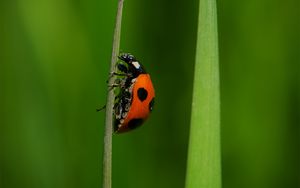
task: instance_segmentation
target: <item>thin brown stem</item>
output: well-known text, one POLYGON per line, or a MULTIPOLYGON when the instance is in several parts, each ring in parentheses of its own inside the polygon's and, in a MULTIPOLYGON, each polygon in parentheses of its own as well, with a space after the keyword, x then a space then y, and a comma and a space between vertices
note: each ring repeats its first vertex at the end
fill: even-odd
MULTIPOLYGON (((113 90, 108 89, 108 92, 106 108, 106 119, 105 126, 104 141, 103 162, 103 188, 111 188, 112 172, 112 145, 113 123, 113 112, 114 94, 113 90)), ((118 3, 118 7, 115 26, 114 32, 113 43, 112 52, 111 63, 110 72, 115 72, 115 66, 119 52, 120 41, 121 25, 122 16, 123 4, 124 0, 119 0, 118 3)), ((108 83, 108 85, 112 85, 115 81, 114 77, 110 77, 108 83)))

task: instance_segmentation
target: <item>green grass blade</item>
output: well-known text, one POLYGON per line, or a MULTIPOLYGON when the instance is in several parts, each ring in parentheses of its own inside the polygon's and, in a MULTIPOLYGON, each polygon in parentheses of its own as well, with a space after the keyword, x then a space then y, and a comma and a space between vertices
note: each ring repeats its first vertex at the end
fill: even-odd
POLYGON ((189 146, 186 179, 186 188, 221 188, 220 140, 220 109, 219 78, 218 55, 218 42, 217 25, 216 0, 201 0, 199 6, 198 28, 197 37, 196 57, 194 79, 192 110, 189 146))

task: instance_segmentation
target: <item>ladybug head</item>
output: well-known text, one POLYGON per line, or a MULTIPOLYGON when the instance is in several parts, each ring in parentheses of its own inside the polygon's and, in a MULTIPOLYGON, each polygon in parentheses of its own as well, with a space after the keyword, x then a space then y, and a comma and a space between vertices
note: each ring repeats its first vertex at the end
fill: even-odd
POLYGON ((125 62, 128 63, 130 63, 134 61, 137 61, 135 57, 132 55, 128 53, 124 53, 120 55, 119 58, 120 59, 125 62))
POLYGON ((128 53, 124 53, 117 57, 121 60, 128 64, 128 69, 129 69, 128 71, 132 73, 134 77, 136 77, 140 74, 145 74, 146 72, 144 68, 143 67, 134 56, 128 53))

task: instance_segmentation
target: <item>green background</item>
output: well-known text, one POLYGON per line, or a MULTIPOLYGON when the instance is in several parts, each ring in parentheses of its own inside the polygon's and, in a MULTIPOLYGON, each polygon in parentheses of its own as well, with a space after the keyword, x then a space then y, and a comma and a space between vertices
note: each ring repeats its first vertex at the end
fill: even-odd
MULTIPOLYGON (((102 148, 104 121, 104 112, 96 113, 96 108, 106 103, 106 81, 108 77, 113 32, 117 2, 105 0, 0 0, 0 188, 58 188, 101 187, 102 148)), ((300 0, 254 0, 250 1, 228 0, 218 2, 221 99, 222 164, 223 188, 300 188, 300 21, 300 0)), ((118 188, 167 188, 184 188, 190 116, 198 7, 198 1, 162 0, 143 1, 133 0, 126 0, 124 8, 121 47, 121 52, 129 52, 135 55, 143 64, 151 75, 156 91, 155 107, 151 116, 143 126, 135 131, 125 134, 113 136, 113 187, 118 188)))

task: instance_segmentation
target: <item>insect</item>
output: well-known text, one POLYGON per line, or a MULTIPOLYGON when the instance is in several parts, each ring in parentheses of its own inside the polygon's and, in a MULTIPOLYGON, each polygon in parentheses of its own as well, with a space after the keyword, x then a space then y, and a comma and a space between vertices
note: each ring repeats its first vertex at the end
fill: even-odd
POLYGON ((114 129, 115 133, 121 133, 129 131, 141 126, 143 122, 147 119, 150 113, 153 109, 155 94, 154 88, 151 80, 150 76, 143 67, 134 56, 128 53, 124 53, 117 57, 121 60, 117 62, 117 72, 111 73, 117 77, 113 86, 117 88, 117 93, 116 95, 113 110, 114 108, 114 129))

